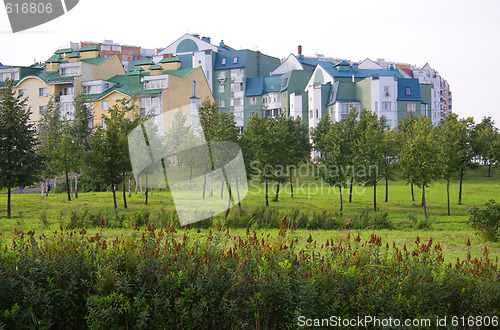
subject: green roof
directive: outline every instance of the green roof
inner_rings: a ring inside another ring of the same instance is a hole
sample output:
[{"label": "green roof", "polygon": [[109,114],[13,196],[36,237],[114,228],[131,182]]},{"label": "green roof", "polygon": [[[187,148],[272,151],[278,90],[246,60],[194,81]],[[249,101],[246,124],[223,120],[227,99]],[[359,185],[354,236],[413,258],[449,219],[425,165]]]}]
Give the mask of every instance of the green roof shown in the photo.
[{"label": "green roof", "polygon": [[163,59],[159,61],[159,63],[163,63],[176,62],[180,62],[179,58],[175,56],[174,57],[164,58]]},{"label": "green roof", "polygon": [[52,63],[61,63],[62,61],[62,57],[59,55],[55,54],[45,62]]},{"label": "green roof", "polygon": [[79,50],[80,52],[93,51],[100,51],[99,47],[95,45],[93,46],[87,46],[83,47]]},{"label": "green roof", "polygon": [[129,71],[131,72],[136,71],[140,71],[138,72],[142,71],[145,71],[142,67],[138,66],[134,67]]},{"label": "green roof", "polygon": [[80,55],[78,53],[74,52],[75,53],[72,53],[68,55],[67,54],[67,58],[80,58]]},{"label": "green roof", "polygon": [[66,49],[61,49],[57,50],[54,54],[58,54],[71,53],[73,52],[73,49],[69,48],[64,48]]},{"label": "green roof", "polygon": [[63,77],[59,76],[59,71],[54,71],[48,72],[45,70],[38,74],[37,76],[45,82],[47,83],[54,82],[69,82],[73,81],[75,76]]},{"label": "green roof", "polygon": [[195,68],[186,68],[186,69],[168,70],[163,71],[163,74],[168,74],[183,78],[195,70],[197,69]]},{"label": "green roof", "polygon": [[134,66],[140,66],[149,65],[153,65],[155,64],[153,60],[149,59],[144,59],[146,60],[139,60],[133,63]]},{"label": "green roof", "polygon": [[88,64],[98,65],[107,61],[112,57],[96,57],[98,58],[93,58],[81,59],[81,62],[90,63]]},{"label": "green roof", "polygon": [[155,64],[157,65],[151,65],[149,68],[149,70],[163,70],[163,68],[159,65]]}]

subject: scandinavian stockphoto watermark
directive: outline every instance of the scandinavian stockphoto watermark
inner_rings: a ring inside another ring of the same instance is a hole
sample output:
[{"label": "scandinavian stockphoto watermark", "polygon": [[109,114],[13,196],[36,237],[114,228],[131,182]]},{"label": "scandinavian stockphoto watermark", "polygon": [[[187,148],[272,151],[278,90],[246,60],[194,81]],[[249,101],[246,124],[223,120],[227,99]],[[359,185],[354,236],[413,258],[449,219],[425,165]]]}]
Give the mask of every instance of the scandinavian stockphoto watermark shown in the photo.
[{"label": "scandinavian stockphoto watermark", "polygon": [[[233,142],[221,141],[215,141],[207,142],[200,125],[198,111],[195,106],[188,105],[178,109],[169,111],[152,117],[136,128],[129,135],[129,149],[133,172],[136,179],[151,186],[164,189],[168,183],[181,226],[203,220],[229,209],[245,198],[248,192],[247,177],[243,157],[239,145]],[[222,192],[221,194],[213,192],[215,187]]]},{"label": "scandinavian stockphoto watermark", "polygon": [[79,0],[4,0],[5,7],[13,33],[19,32],[46,23],[65,14],[72,9],[78,4]]}]

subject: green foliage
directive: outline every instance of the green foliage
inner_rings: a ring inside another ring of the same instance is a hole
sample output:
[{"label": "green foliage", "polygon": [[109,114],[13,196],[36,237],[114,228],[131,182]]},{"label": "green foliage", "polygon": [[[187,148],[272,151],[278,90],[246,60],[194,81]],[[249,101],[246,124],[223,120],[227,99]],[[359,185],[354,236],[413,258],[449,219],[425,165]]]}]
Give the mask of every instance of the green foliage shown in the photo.
[{"label": "green foliage", "polygon": [[40,159],[35,152],[36,142],[34,125],[29,123],[30,111],[26,106],[27,100],[15,95],[13,88],[13,82],[10,80],[5,88],[0,89],[0,188],[8,188],[7,217],[11,218],[11,206],[10,202],[11,190],[13,187],[24,186],[28,186],[35,182],[38,176]]},{"label": "green foliage", "polygon": [[83,230],[58,231],[48,237],[37,238],[34,232],[17,232],[11,249],[0,249],[0,326],[7,328],[132,328],[136,329],[169,328],[205,329],[212,328],[296,328],[299,314],[309,318],[324,318],[326,314],[345,318],[374,315],[380,318],[406,319],[448,317],[459,315],[486,315],[497,318],[500,313],[500,287],[498,283],[498,266],[490,262],[486,250],[482,259],[458,260],[452,264],[444,264],[439,243],[423,242],[417,237],[414,244],[401,247],[384,242],[374,233],[365,241],[349,234],[345,239],[318,241],[310,235],[304,243],[306,248],[298,248],[298,237],[284,220],[279,235],[262,236],[250,230],[241,235],[230,235],[222,225],[205,235],[194,232],[177,232],[172,226],[159,230],[150,225],[147,229],[107,240],[102,234],[89,235]]},{"label": "green foliage", "polygon": [[469,224],[474,228],[480,232],[487,240],[494,241],[498,241],[500,238],[500,205],[492,199],[485,204],[485,208],[480,209],[479,207],[475,206],[470,210]]}]

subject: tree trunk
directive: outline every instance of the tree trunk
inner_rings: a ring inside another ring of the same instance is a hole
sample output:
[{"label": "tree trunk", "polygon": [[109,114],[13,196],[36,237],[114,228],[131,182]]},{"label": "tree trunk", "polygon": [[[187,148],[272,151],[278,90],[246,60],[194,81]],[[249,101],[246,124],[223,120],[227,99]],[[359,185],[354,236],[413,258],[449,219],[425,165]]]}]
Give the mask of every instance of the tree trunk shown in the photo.
[{"label": "tree trunk", "polygon": [[353,185],[354,175],[351,175],[350,185],[349,194],[349,203],[353,202],[352,201],[352,195]]},{"label": "tree trunk", "polygon": [[192,176],[193,168],[191,165],[190,170],[190,184],[192,181]]},{"label": "tree trunk", "polygon": [[116,193],[116,189],[114,184],[112,184],[111,187],[113,194],[113,199],[115,211],[116,213],[117,208]]},{"label": "tree trunk", "polygon": [[148,205],[148,177],[146,173],[145,177],[146,181],[145,188],[145,205]]},{"label": "tree trunk", "polygon": [[269,206],[268,197],[268,183],[266,179],[265,182],[265,200],[266,206]]},{"label": "tree trunk", "polygon": [[344,211],[343,210],[343,203],[342,192],[342,188],[343,187],[339,186],[340,194],[340,212]]},{"label": "tree trunk", "polygon": [[54,190],[56,188],[57,184],[57,176],[56,174],[54,181]]},{"label": "tree trunk", "polygon": [[131,178],[129,174],[128,179],[128,196],[130,199],[131,195]]},{"label": "tree trunk", "polygon": [[8,189],[8,193],[7,206],[7,218],[10,219],[11,219],[11,188],[9,185]]},{"label": "tree trunk", "polygon": [[153,195],[153,181],[151,181],[150,189],[150,193],[152,197]]},{"label": "tree trunk", "polygon": [[277,182],[277,188],[275,198],[273,201],[275,202],[279,202],[278,201],[280,186],[280,182]]},{"label": "tree trunk", "polygon": [[203,199],[205,199],[206,184],[207,180],[207,176],[209,163],[207,163],[206,168],[205,174],[204,177],[204,182],[203,195]]},{"label": "tree trunk", "polygon": [[141,195],[144,195],[143,191],[142,180],[142,174],[139,179],[139,183]]},{"label": "tree trunk", "polygon": [[136,195],[138,192],[138,186],[136,177],[134,177],[135,192]]},{"label": "tree trunk", "polygon": [[424,213],[426,220],[428,217],[426,204],[425,193],[425,184],[423,184],[422,197],[424,209]]},{"label": "tree trunk", "polygon": [[387,204],[388,200],[388,180],[386,177],[385,182],[386,193],[385,196],[385,201]]},{"label": "tree trunk", "polygon": [[447,200],[448,216],[452,215],[450,213],[450,196],[449,189],[450,185],[450,181],[448,178],[447,183]]},{"label": "tree trunk", "polygon": [[236,175],[235,179],[236,185],[237,195],[238,201],[238,205],[240,212],[242,212],[241,205],[240,195],[239,192],[238,178]]},{"label": "tree trunk", "polygon": [[228,189],[228,204],[227,209],[225,214],[225,218],[227,218],[228,217],[231,206],[231,197],[232,193],[231,184],[231,171],[230,164],[228,164],[228,170],[226,174],[227,175]]},{"label": "tree trunk", "polygon": [[41,198],[44,198],[45,195],[43,194],[45,193],[44,186],[44,182],[45,181],[41,180]]},{"label": "tree trunk", "polygon": [[75,177],[75,199],[78,199],[78,174],[76,174]]},{"label": "tree trunk", "polygon": [[374,194],[373,198],[374,204],[374,212],[378,211],[377,210],[377,200],[376,196],[377,198],[376,191],[377,184],[378,183],[374,182]]},{"label": "tree trunk", "polygon": [[460,181],[459,194],[458,205],[461,205],[462,203],[462,194],[463,178],[463,169],[462,167],[460,174]]},{"label": "tree trunk", "polygon": [[289,169],[290,179],[291,194],[291,198],[293,198],[294,197],[293,188],[292,170],[291,168]]},{"label": "tree trunk", "polygon": [[70,186],[68,174],[67,170],[65,173],[66,181],[67,189],[68,201],[71,201]]},{"label": "tree trunk", "polygon": [[424,196],[422,196],[421,206],[424,206]]},{"label": "tree trunk", "polygon": [[[123,193],[124,209],[127,209],[126,191],[125,176],[125,172],[123,172],[122,177],[122,183]],[[130,185],[129,186],[130,188]]]},{"label": "tree trunk", "polygon": [[224,183],[225,183],[223,178],[221,186],[221,198],[220,196],[221,200],[223,197],[224,187]]},{"label": "tree trunk", "polygon": [[491,162],[490,160],[488,167],[488,177],[491,177]]},{"label": "tree trunk", "polygon": [[414,191],[413,183],[411,183],[411,189],[412,201],[415,202]]}]

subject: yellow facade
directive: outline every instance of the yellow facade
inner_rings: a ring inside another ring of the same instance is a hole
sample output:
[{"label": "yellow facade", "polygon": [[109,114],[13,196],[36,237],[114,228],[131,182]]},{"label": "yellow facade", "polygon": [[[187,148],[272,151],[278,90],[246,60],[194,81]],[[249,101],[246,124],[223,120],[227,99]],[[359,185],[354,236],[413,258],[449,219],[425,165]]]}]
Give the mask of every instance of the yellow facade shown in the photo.
[{"label": "yellow facade", "polygon": [[[122,93],[118,91],[114,91],[100,99],[92,101],[93,113],[94,113],[93,126],[95,127],[102,124],[102,115],[108,116],[108,110],[102,110],[102,107],[105,102],[109,102],[109,108],[111,108],[119,103],[120,100],[125,99],[129,100],[131,97]],[[136,100],[136,105],[137,113],[129,114],[129,116],[136,116],[140,115],[140,100]]]},{"label": "yellow facade", "polygon": [[[12,89],[16,91],[17,96],[20,90],[24,90],[27,98],[27,105],[31,112],[30,118],[30,122],[35,123],[40,120],[40,107],[47,106],[52,96],[57,96],[60,92],[59,85],[47,85],[44,81],[37,77],[30,76],[23,79]],[[43,89],[46,88],[46,95],[39,90]]]},{"label": "yellow facade", "polygon": [[[169,88],[163,91],[163,110],[164,112],[185,106],[190,104],[191,97],[195,96],[203,100],[208,99],[213,102],[213,97],[203,71],[200,66],[186,76],[181,78],[173,75],[169,75]],[[193,82],[196,82],[196,95],[193,95]]]}]

